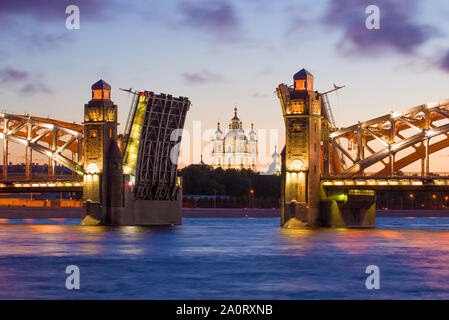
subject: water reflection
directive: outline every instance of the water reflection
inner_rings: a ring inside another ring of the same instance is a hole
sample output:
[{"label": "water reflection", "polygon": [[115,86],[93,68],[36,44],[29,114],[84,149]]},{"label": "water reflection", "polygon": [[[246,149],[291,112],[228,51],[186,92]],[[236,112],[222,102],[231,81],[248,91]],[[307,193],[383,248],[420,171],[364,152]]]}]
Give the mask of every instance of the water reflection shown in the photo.
[{"label": "water reflection", "polygon": [[[280,229],[277,219],[227,219],[184,219],[184,225],[172,228],[111,227],[80,227],[77,222],[67,218],[64,222],[51,220],[46,224],[35,222],[0,221],[0,298],[73,298],[73,293],[64,289],[65,267],[70,264],[78,264],[82,271],[85,291],[79,292],[76,298],[212,299],[267,299],[338,298],[449,298],[449,225],[447,220],[422,218],[410,219],[378,219],[376,229]],[[365,269],[368,264],[378,264],[382,275],[381,290],[373,294],[364,288]]]}]

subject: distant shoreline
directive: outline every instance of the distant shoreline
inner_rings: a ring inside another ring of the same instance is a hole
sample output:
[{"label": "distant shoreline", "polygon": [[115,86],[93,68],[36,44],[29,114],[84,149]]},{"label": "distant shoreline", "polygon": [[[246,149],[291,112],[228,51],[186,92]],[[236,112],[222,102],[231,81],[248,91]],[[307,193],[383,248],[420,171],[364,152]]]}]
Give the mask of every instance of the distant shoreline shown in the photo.
[{"label": "distant shoreline", "polygon": [[[229,208],[183,208],[183,218],[280,218],[280,209],[267,209]],[[42,219],[65,218],[82,218],[82,208],[39,207],[0,207],[0,219]],[[408,217],[449,217],[449,210],[376,210],[376,218],[399,217],[407,218]]]}]

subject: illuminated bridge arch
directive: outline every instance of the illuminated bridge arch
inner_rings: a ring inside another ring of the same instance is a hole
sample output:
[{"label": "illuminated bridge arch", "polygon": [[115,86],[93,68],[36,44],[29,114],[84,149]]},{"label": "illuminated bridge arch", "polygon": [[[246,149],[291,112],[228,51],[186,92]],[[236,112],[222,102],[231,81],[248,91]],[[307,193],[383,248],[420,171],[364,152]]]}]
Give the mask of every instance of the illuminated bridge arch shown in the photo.
[{"label": "illuminated bridge arch", "polygon": [[[422,160],[422,175],[429,176],[429,155],[449,146],[449,99],[441,101],[422,105],[399,112],[395,112],[345,128],[334,131],[330,135],[334,150],[338,150],[344,161],[348,166],[339,171],[334,170],[333,174],[338,177],[351,177],[362,175],[365,169],[379,163],[384,166],[372,175],[377,176],[389,176],[393,175],[403,168],[419,160]],[[411,152],[401,157],[398,153],[410,147]],[[438,141],[430,143],[430,139],[440,137]]]},{"label": "illuminated bridge arch", "polygon": [[[82,160],[83,152],[83,126],[78,124],[36,117],[7,114],[0,114],[0,139],[23,145],[28,149],[36,151],[53,161],[53,169],[56,163],[60,164],[81,175],[83,174]],[[4,164],[8,164],[8,144],[4,142],[3,153],[3,160]],[[71,158],[64,155],[67,151],[71,152]]]}]

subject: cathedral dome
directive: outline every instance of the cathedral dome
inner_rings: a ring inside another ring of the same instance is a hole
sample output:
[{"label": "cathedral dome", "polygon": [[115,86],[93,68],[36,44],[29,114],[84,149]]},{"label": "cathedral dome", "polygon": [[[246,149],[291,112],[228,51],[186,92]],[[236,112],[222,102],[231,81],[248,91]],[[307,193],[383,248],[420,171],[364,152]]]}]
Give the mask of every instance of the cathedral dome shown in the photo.
[{"label": "cathedral dome", "polygon": [[234,115],[229,124],[229,129],[222,133],[218,124],[215,134],[213,153],[214,161],[214,167],[219,167],[239,169],[246,168],[256,170],[257,168],[257,145],[256,134],[253,129],[250,135],[243,128],[243,124],[237,114],[237,108],[234,108]]}]

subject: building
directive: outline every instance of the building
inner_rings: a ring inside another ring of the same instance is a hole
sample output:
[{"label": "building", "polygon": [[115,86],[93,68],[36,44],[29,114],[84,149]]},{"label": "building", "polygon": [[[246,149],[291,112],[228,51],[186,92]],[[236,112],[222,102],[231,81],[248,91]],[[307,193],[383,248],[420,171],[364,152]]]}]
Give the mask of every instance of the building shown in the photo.
[{"label": "building", "polygon": [[213,168],[221,167],[225,169],[231,168],[238,169],[251,169],[256,171],[258,163],[257,161],[258,157],[257,137],[254,128],[253,124],[251,124],[251,129],[247,136],[244,131],[242,126],[242,122],[237,115],[237,108],[234,109],[234,116],[231,120],[229,128],[225,134],[221,131],[219,121],[213,139]]}]

